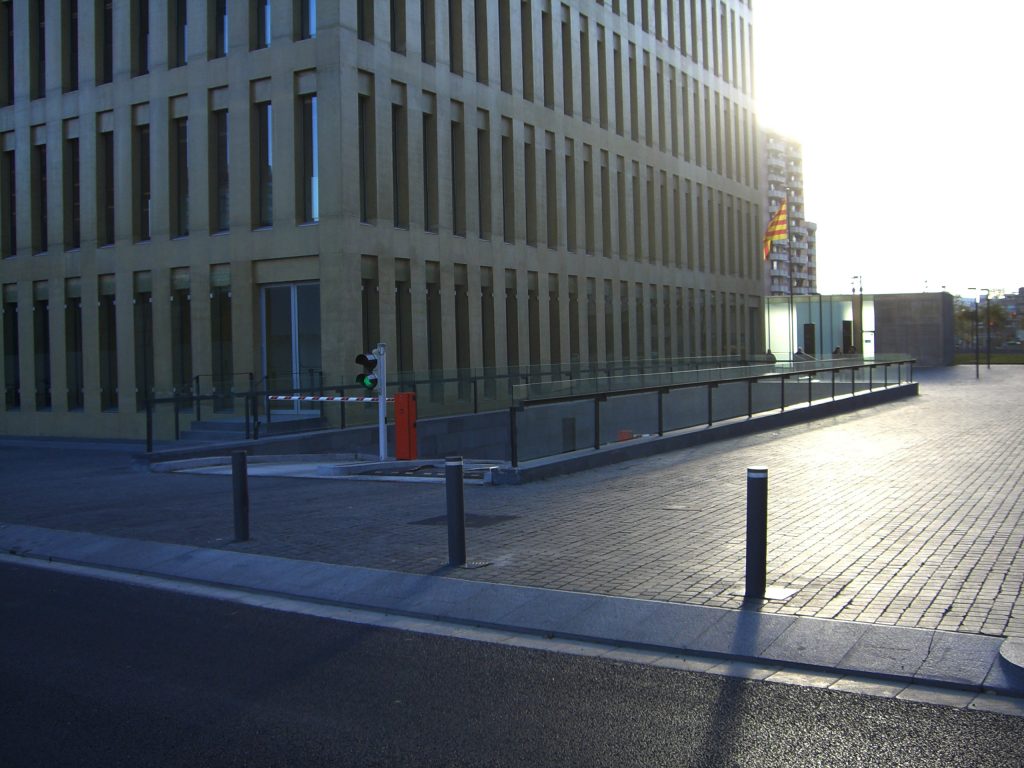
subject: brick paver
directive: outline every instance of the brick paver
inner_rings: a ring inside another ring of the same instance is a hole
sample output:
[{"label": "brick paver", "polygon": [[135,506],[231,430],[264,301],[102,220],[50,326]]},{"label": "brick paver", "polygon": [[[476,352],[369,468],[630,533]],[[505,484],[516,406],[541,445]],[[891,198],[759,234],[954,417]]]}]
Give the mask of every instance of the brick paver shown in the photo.
[{"label": "brick paver", "polygon": [[[463,578],[728,607],[740,606],[744,565],[745,467],[762,463],[769,468],[769,584],[798,589],[790,601],[765,604],[764,611],[1024,638],[1024,367],[994,367],[975,382],[973,366],[923,372],[921,396],[860,412],[519,487],[466,487],[466,510],[486,522],[499,514],[507,519],[467,531],[470,559],[491,561],[489,567],[457,572]],[[230,479],[189,475],[158,475],[124,467],[124,454],[71,451],[0,441],[6,496],[0,520],[416,572],[443,572],[447,549],[445,527],[418,523],[444,513],[444,495],[441,486],[251,477],[254,541],[231,544]],[[47,485],[31,482],[42,453],[66,462],[48,467]]]}]

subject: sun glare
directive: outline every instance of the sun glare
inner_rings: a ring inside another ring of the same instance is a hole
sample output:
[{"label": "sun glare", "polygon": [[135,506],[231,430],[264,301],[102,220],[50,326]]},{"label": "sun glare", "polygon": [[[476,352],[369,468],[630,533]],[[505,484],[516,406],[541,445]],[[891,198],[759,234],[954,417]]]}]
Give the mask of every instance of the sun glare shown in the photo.
[{"label": "sun glare", "polygon": [[966,291],[966,287],[982,285],[1014,292],[1024,284],[1024,259],[1015,224],[1020,215],[1018,185],[1024,169],[1019,131],[1020,96],[1015,36],[1024,22],[1024,4],[997,1],[984,10],[964,3],[868,0],[843,4],[814,0],[759,0],[754,7],[757,110],[761,124],[803,143],[806,217],[818,224],[818,280],[821,293],[847,292],[852,274],[863,275],[865,292]]}]

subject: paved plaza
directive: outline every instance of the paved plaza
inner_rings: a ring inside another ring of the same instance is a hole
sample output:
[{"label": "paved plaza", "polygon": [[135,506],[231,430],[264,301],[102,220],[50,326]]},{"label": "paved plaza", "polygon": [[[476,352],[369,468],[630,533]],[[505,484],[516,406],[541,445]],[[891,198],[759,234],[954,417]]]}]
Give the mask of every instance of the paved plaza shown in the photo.
[{"label": "paved plaza", "polygon": [[[763,612],[1024,638],[1024,367],[996,367],[975,381],[973,366],[920,372],[921,396],[841,416],[521,486],[467,486],[469,560],[489,562],[486,567],[456,572],[457,578],[731,608],[742,604],[744,561],[746,466],[769,467],[769,584],[798,590],[788,601],[766,603]],[[0,521],[415,573],[442,573],[447,559],[443,485],[260,476],[250,477],[253,540],[232,544],[231,480],[223,476],[154,473],[133,464],[124,447],[5,439],[0,444],[4,497]]]}]

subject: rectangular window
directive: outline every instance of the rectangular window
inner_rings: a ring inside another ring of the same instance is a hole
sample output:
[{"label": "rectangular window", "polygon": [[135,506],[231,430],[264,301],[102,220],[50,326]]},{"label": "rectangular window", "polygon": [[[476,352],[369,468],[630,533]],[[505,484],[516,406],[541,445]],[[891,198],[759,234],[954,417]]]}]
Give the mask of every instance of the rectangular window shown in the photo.
[{"label": "rectangular window", "polygon": [[564,164],[565,172],[565,200],[567,247],[570,252],[575,252],[577,247],[576,195],[575,161],[572,141],[566,140]]},{"label": "rectangular window", "polygon": [[636,47],[633,43],[629,43],[628,56],[629,95],[630,107],[631,139],[635,142],[639,141],[639,124],[640,120],[639,109],[639,90],[636,53]]},{"label": "rectangular window", "polygon": [[[229,393],[233,385],[233,332],[231,316],[232,304],[230,285],[218,285],[211,286],[210,297],[210,322],[213,386],[216,393]],[[226,397],[219,403],[215,399],[215,408],[233,407],[233,398]],[[211,270],[211,283],[213,283],[215,275]]]},{"label": "rectangular window", "polygon": [[168,7],[168,43],[169,67],[185,66],[188,56],[187,45],[187,0],[169,0]]},{"label": "rectangular window", "polygon": [[30,66],[30,98],[35,99],[44,98],[46,90],[45,68],[46,52],[45,15],[42,2],[33,2],[28,4],[29,18],[29,33],[28,37]]},{"label": "rectangular window", "polygon": [[[79,86],[79,51],[78,30],[79,26],[78,5],[78,0],[63,0],[62,23],[62,91],[69,92],[77,90]],[[0,39],[3,39],[2,22],[3,10],[0,8]],[[2,82],[0,82],[0,92],[2,92]]]},{"label": "rectangular window", "polygon": [[613,249],[612,242],[612,224],[610,174],[608,153],[602,149],[601,154],[601,166],[600,175],[602,210],[602,254],[606,257],[611,257]]},{"label": "rectangular window", "polygon": [[100,276],[103,292],[99,297],[98,320],[100,404],[103,411],[117,410],[118,405],[118,376],[116,303],[113,291],[113,275]]},{"label": "rectangular window", "polygon": [[436,64],[436,39],[435,0],[420,0],[421,6],[420,16],[421,62],[431,65]]},{"label": "rectangular window", "polygon": [[36,299],[33,303],[33,332],[35,388],[35,410],[49,410],[52,406],[52,389],[50,347],[49,308],[49,301],[45,299]]},{"label": "rectangular window", "polygon": [[422,117],[423,171],[423,181],[424,229],[428,232],[438,232],[438,149],[437,122],[435,114],[426,111]]},{"label": "rectangular window", "polygon": [[487,84],[489,79],[488,62],[488,35],[487,12],[487,0],[474,0],[475,46],[476,77],[478,82]]},{"label": "rectangular window", "polygon": [[624,166],[624,160],[621,156],[617,156],[616,186],[617,196],[617,225],[619,258],[627,259],[629,254],[628,241],[627,194]]},{"label": "rectangular window", "polygon": [[213,0],[208,7],[210,15],[208,22],[208,45],[210,53],[210,58],[220,58],[227,55],[229,48],[228,32],[229,34],[228,0]]},{"label": "rectangular window", "polygon": [[149,10],[150,0],[133,0],[131,7],[131,54],[132,58],[131,65],[132,76],[139,76],[148,73],[149,69]]},{"label": "rectangular window", "polygon": [[526,140],[524,144],[524,172],[526,216],[526,239],[527,245],[535,246],[537,242],[537,198],[536,152],[533,136],[533,130],[532,126],[526,126]]},{"label": "rectangular window", "polygon": [[134,129],[133,157],[134,215],[134,232],[136,241],[148,241],[151,236],[151,168],[150,135],[149,125],[137,125]]},{"label": "rectangular window", "polygon": [[78,249],[81,244],[81,225],[80,160],[79,141],[76,137],[66,139],[64,147],[65,152],[64,161],[64,235],[65,249]]},{"label": "rectangular window", "polygon": [[406,0],[390,0],[390,32],[391,50],[396,53],[405,54],[406,50]]},{"label": "rectangular window", "polygon": [[395,227],[405,229],[409,226],[408,152],[408,136],[406,112],[406,108],[399,104],[392,104],[391,111],[391,146],[393,222]]},{"label": "rectangular window", "polygon": [[[186,393],[192,390],[192,356],[191,299],[188,287],[179,287],[180,280],[174,280],[181,273],[177,270],[172,278],[171,309],[172,382],[175,393]],[[187,286],[187,275],[182,275]]]},{"label": "rectangular window", "polygon": [[572,115],[574,111],[573,86],[573,62],[571,28],[568,7],[563,5],[562,8],[563,18],[561,26],[562,68],[563,90],[563,106],[564,114]]},{"label": "rectangular window", "polygon": [[146,400],[154,396],[154,366],[152,294],[148,291],[136,291],[133,302],[133,315],[136,403],[136,409],[140,411],[145,410]]},{"label": "rectangular window", "polygon": [[551,14],[547,11],[542,10],[541,14],[542,28],[542,66],[543,74],[544,106],[553,109],[554,105],[553,35]]},{"label": "rectangular window", "polygon": [[211,112],[210,131],[210,198],[211,208],[210,219],[212,232],[226,232],[230,229],[229,188],[229,153],[228,130],[228,110],[222,109]]},{"label": "rectangular window", "polygon": [[179,117],[172,120],[169,140],[170,148],[169,167],[170,171],[171,237],[183,237],[189,235],[189,184],[188,161],[188,117]]},{"label": "rectangular window", "polygon": [[270,0],[250,0],[250,50],[257,50],[269,47],[271,42],[271,7]]},{"label": "rectangular window", "polygon": [[97,137],[97,155],[96,159],[97,175],[97,207],[98,211],[97,232],[97,240],[99,246],[113,245],[115,237],[115,186],[114,163],[114,136],[112,131],[101,131]]},{"label": "rectangular window", "polygon": [[463,41],[462,18],[462,0],[448,0],[449,16],[449,66],[452,73],[461,76],[463,73]]},{"label": "rectangular window", "polygon": [[0,106],[7,106],[14,103],[14,17],[13,12],[14,0],[0,0],[0,39],[3,43],[4,52],[0,56]]},{"label": "rectangular window", "polygon": [[599,123],[601,128],[608,129],[608,90],[605,33],[603,26],[597,25],[597,59],[598,81]]},{"label": "rectangular window", "polygon": [[514,182],[515,168],[511,129],[511,121],[508,121],[507,134],[504,130],[501,139],[502,187],[503,236],[506,243],[515,243],[515,187]]},{"label": "rectangular window", "polygon": [[365,223],[371,223],[377,216],[376,193],[376,139],[373,100],[371,95],[360,94],[358,98],[359,167],[360,185],[360,220]]},{"label": "rectangular window", "polygon": [[374,0],[356,0],[357,6],[357,36],[359,40],[372,43],[374,39]]},{"label": "rectangular window", "polygon": [[521,0],[521,34],[523,81],[523,98],[529,101],[533,100],[534,94],[533,51],[532,9],[530,0]]},{"label": "rectangular window", "polygon": [[272,168],[273,164],[272,145],[272,108],[270,102],[258,102],[253,105],[252,145],[254,176],[254,191],[253,212],[254,224],[256,228],[273,226],[273,179]]},{"label": "rectangular window", "polygon": [[47,163],[47,156],[45,143],[32,146],[31,163],[32,197],[32,249],[34,254],[45,253],[48,247]]},{"label": "rectangular window", "polygon": [[500,0],[498,9],[500,88],[507,93],[512,93],[512,70],[511,37],[510,0]]},{"label": "rectangular window", "polygon": [[96,80],[97,84],[104,84],[112,81],[113,71],[113,17],[112,0],[95,0],[95,28]]},{"label": "rectangular window", "polygon": [[466,233],[466,205],[465,134],[464,125],[461,121],[453,120],[451,124],[451,145],[452,211],[452,227],[454,235],[464,237]]},{"label": "rectangular window", "polygon": [[615,33],[613,47],[613,75],[616,131],[619,136],[624,136],[624,110],[621,45],[619,35]]},{"label": "rectangular window", "polygon": [[80,296],[72,296],[68,295],[65,300],[64,318],[65,328],[65,358],[67,389],[67,407],[69,411],[80,410],[84,408],[84,361],[82,315],[82,305]]},{"label": "rectangular window", "polygon": [[556,165],[554,149],[554,138],[552,133],[546,133],[545,162],[546,210],[547,244],[550,249],[558,249],[558,199],[556,179]]},{"label": "rectangular window", "polygon": [[19,342],[18,310],[14,292],[15,285],[4,285],[3,300],[3,340],[5,395],[5,410],[16,410],[20,408],[20,365]]},{"label": "rectangular window", "polygon": [[296,10],[295,27],[296,31],[294,36],[298,40],[316,38],[316,0],[296,0],[295,5]]},{"label": "rectangular window", "polygon": [[319,222],[318,155],[318,103],[316,94],[306,94],[300,97],[300,126],[299,159],[300,179],[299,194],[301,221],[306,223]]},{"label": "rectangular window", "polygon": [[592,118],[591,101],[591,72],[589,30],[587,16],[580,16],[580,46],[581,68],[582,115],[583,121],[590,123]]},{"label": "rectangular window", "polygon": [[584,145],[583,172],[583,193],[585,252],[592,255],[596,251],[595,238],[594,201],[594,187],[592,153],[592,148]]},{"label": "rectangular window", "polygon": [[491,239],[491,200],[490,196],[491,186],[489,130],[486,126],[487,122],[486,112],[481,115],[485,127],[477,129],[478,223],[478,234],[481,239]]}]

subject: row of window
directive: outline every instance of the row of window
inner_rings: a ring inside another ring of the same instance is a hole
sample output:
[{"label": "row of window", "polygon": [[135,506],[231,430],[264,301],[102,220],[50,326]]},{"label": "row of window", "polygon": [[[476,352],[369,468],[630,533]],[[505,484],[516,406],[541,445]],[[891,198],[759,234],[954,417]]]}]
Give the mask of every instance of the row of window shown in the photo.
[{"label": "row of window", "polygon": [[[597,4],[609,6],[614,14],[624,15],[632,25],[639,21],[641,29],[746,93],[751,92],[752,26],[720,0],[614,0]],[[553,14],[557,12],[561,38],[562,76],[566,88],[565,113],[572,114],[571,86],[573,74],[574,38],[569,5],[531,0],[498,0],[497,9],[500,88],[512,94],[512,38],[518,33],[523,72],[523,97],[533,101],[533,67],[538,53],[543,74],[544,104],[554,106],[554,55],[556,24]],[[448,65],[451,72],[462,77],[465,69],[464,21],[472,21],[474,45],[473,60],[477,82],[490,83],[489,61],[490,31],[488,16],[494,5],[487,0],[419,0],[421,62],[431,65],[437,64],[436,33],[439,20],[448,24]],[[366,0],[357,0],[357,34],[359,39],[373,44],[378,34],[377,15],[386,16],[391,51],[405,55],[407,44],[407,0],[390,0],[387,4]],[[590,79],[590,19],[582,12],[578,18],[580,73],[585,86]],[[599,62],[607,38],[604,25],[594,24]],[[540,6],[540,51],[534,49],[534,6]],[[622,48],[619,34],[613,35],[615,50]],[[446,6],[447,19],[439,19],[439,6]]]},{"label": "row of window", "polygon": [[[491,114],[483,110],[467,116],[461,103],[452,101],[448,130],[439,132],[436,100],[428,93],[427,110],[420,114],[419,136],[413,137],[404,95],[390,106],[391,213],[395,227],[409,228],[412,219],[411,156],[422,164],[419,219],[426,232],[439,231],[440,158],[449,157],[448,225],[455,236],[467,236],[467,200],[476,198],[476,236],[489,240],[499,232],[502,240],[585,252],[754,278],[753,242],[758,228],[759,206],[734,195],[605,150],[501,117],[493,131]],[[81,178],[79,119],[64,125],[62,207],[48,201],[46,126],[32,128],[29,195],[32,252],[48,250],[48,213],[53,207],[63,211],[65,249],[81,247]],[[184,97],[170,99],[167,153],[166,230],[172,238],[190,234],[189,118]],[[316,93],[296,96],[296,223],[319,221],[319,131]],[[250,106],[251,227],[259,228],[273,225],[273,105],[260,99]],[[147,103],[133,107],[131,135],[132,237],[137,243],[149,240],[153,233],[152,146]],[[357,103],[360,218],[371,225],[379,220],[377,116],[381,111],[373,97],[373,76],[364,72]],[[208,112],[207,172],[210,233],[230,230],[230,117],[226,106]],[[97,115],[95,183],[97,246],[115,243],[115,139],[111,112]],[[0,256],[17,255],[19,194],[13,133],[0,136]],[[492,201],[493,133],[497,136],[500,201]],[[743,146],[730,140],[725,155],[738,151],[747,167],[754,161]],[[476,161],[475,173],[467,172],[467,157]],[[257,98],[269,88],[252,88]],[[226,98],[211,98],[214,107]]]},{"label": "row of window", "polygon": [[[115,8],[112,0],[60,0],[60,24],[61,88],[64,93],[79,89],[80,51],[80,6],[92,2],[92,44],[83,48],[94,52],[95,83],[99,85],[112,82],[114,75],[114,28]],[[29,98],[44,98],[47,89],[46,70],[46,19],[42,2],[31,2],[17,7],[27,8],[28,17],[23,20],[15,17],[15,0],[0,0],[0,40],[5,43],[5,54],[0,57],[0,107],[13,104],[15,96],[15,36],[23,31],[28,44]],[[167,66],[173,68],[186,65],[189,57],[188,10],[190,0],[170,0],[156,5],[149,0],[130,0],[126,7],[131,53],[131,75],[135,77],[149,73],[151,54],[151,15],[157,6],[165,14]],[[229,48],[229,7],[238,8],[226,0],[211,0],[206,5],[207,56],[212,59],[226,56]],[[249,48],[255,50],[268,47],[271,41],[271,0],[249,0]],[[293,0],[293,37],[297,40],[316,37],[316,0]]]},{"label": "row of window", "polygon": [[[171,115],[167,138],[168,230],[171,237],[186,237],[190,231],[189,116],[174,114],[184,109],[185,98],[171,99]],[[132,236],[134,242],[150,241],[153,231],[152,146],[147,104],[134,106],[131,142]],[[297,96],[297,169],[298,223],[311,223],[319,220],[317,98],[315,92]],[[252,104],[251,126],[253,186],[252,225],[257,228],[273,225],[273,167],[272,108],[269,100]],[[207,153],[210,209],[209,226],[211,233],[227,232],[230,227],[229,191],[230,165],[228,109],[224,108],[210,110]],[[95,182],[96,196],[96,246],[112,245],[115,240],[116,187],[114,131],[110,112],[97,115]],[[64,248],[72,250],[82,246],[81,208],[82,202],[79,120],[65,121],[62,159],[63,181]],[[48,213],[53,204],[48,200],[46,126],[34,126],[32,133],[29,194],[26,198],[31,208],[31,245],[33,254],[48,250]],[[16,256],[19,247],[17,166],[12,134],[1,134],[0,139],[0,257]]]},{"label": "row of window", "polygon": [[[453,264],[454,285],[442,286],[439,262],[425,262],[425,316],[415,321],[424,323],[425,359],[431,370],[442,371],[447,356],[461,369],[497,367],[499,306],[505,315],[503,363],[513,370],[523,365],[553,364],[731,354],[745,351],[756,335],[757,298],[740,294],[674,286],[527,272],[525,285],[516,284],[522,274],[505,269],[503,291],[495,291],[492,267],[480,267],[479,350],[470,349],[468,264]],[[21,325],[26,309],[30,311],[34,410],[48,410],[54,406],[53,365],[63,365],[64,405],[69,412],[85,408],[87,358],[91,361],[100,410],[114,410],[124,405],[119,390],[119,364],[134,363],[134,408],[143,410],[146,398],[167,387],[178,392],[193,392],[193,299],[186,280],[173,279],[167,300],[170,311],[169,339],[154,339],[152,287],[147,273],[135,273],[131,314],[132,353],[119,355],[117,298],[113,275],[99,275],[93,329],[85,329],[80,278],[65,281],[62,319],[49,299],[47,282],[34,283],[31,304],[18,304],[14,283],[3,286],[2,332],[5,410],[17,410],[25,405],[22,378]],[[396,341],[394,351],[398,371],[413,371],[413,322],[409,260],[395,259],[394,283],[385,286],[378,281],[376,257],[363,256],[362,311],[364,345],[371,345],[392,330]],[[209,367],[212,390],[226,392],[233,388],[233,337],[230,286],[214,285],[209,294]],[[171,382],[156,383],[154,349],[169,353]],[[380,304],[383,293],[394,294],[394,316],[382,322]],[[63,350],[51,348],[51,326],[63,321]],[[319,284],[308,284],[303,301],[319,304]],[[451,338],[444,335],[442,316],[450,312],[456,332]],[[307,342],[319,345],[319,327],[310,327]],[[269,310],[267,334],[273,330]]]}]

